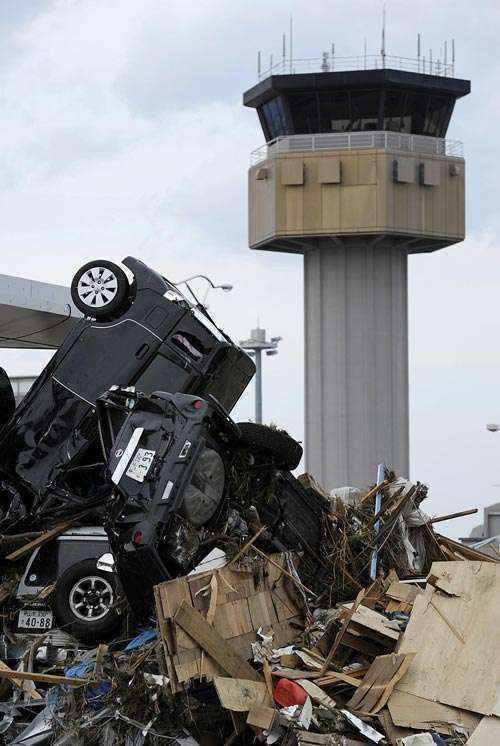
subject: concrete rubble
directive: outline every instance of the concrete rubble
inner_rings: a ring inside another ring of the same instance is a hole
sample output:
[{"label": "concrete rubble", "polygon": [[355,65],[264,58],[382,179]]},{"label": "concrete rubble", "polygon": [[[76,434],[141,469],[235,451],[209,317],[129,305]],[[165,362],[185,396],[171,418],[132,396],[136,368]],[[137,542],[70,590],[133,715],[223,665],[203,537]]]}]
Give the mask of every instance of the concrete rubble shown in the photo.
[{"label": "concrete rubble", "polygon": [[[232,359],[217,382],[201,363],[217,336],[200,338],[188,323],[198,309],[153,277],[132,262],[142,282],[155,283],[181,320],[169,327],[168,338],[185,358],[179,369],[196,364],[197,378],[175,386],[173,378],[148,385],[142,368],[142,390],[136,369],[127,380],[106,379],[106,385],[80,416],[98,425],[93,431],[86,420],[85,449],[71,398],[77,385],[68,386],[64,399],[49,399],[42,389],[53,369],[2,426],[12,433],[9,458],[0,463],[1,534],[0,739],[3,744],[97,744],[107,746],[171,743],[186,746],[273,744],[288,746],[379,744],[492,746],[500,742],[500,572],[499,557],[485,555],[437,533],[435,524],[456,514],[431,519],[422,507],[429,490],[381,465],[376,483],[360,491],[346,486],[329,492],[310,475],[293,476],[303,454],[299,443],[277,428],[231,421],[229,412],[252,375],[227,335],[217,348]],[[60,450],[49,468],[52,451],[45,441],[29,451],[29,465],[14,452],[27,431],[17,423],[37,420],[37,400],[46,412],[53,407],[53,440]],[[114,310],[114,320],[140,306],[128,290]],[[88,312],[79,329],[91,334],[100,322]],[[240,361],[237,387],[231,391],[231,369]],[[73,331],[64,361],[74,348],[78,333]],[[5,407],[9,400],[6,382],[0,390]],[[160,320],[155,335],[163,346]]]}]

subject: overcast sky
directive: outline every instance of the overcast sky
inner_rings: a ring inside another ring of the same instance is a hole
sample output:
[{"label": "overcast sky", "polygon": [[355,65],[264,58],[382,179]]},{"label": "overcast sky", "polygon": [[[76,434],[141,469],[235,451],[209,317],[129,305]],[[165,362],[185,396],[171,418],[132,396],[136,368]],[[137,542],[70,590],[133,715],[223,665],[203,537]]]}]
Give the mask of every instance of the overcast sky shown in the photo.
[{"label": "overcast sky", "polygon": [[[340,0],[336,2],[205,0],[194,3],[165,0],[0,0],[0,222],[1,272],[67,285],[78,266],[94,257],[118,260],[129,254],[139,256],[175,281],[199,271],[235,285],[233,293],[210,295],[211,311],[236,340],[246,336],[258,317],[271,335],[283,335],[279,355],[265,360],[264,419],[279,423],[300,439],[303,430],[302,258],[248,251],[246,177],[250,151],[264,141],[254,111],[241,106],[242,91],[256,83],[256,53],[279,56],[290,9],[294,15],[296,57],[318,57],[334,40],[338,55],[361,54],[365,35],[370,53],[380,49],[381,5],[367,0]],[[500,5],[496,2],[453,0],[388,0],[387,53],[415,57],[417,30],[422,34],[424,47],[438,57],[444,40],[455,36],[457,51],[456,75],[472,80],[472,95],[457,104],[448,137],[464,141],[468,172],[467,239],[462,245],[410,259],[411,477],[431,485],[426,509],[435,515],[500,500],[500,437],[485,431],[485,422],[500,420],[500,275],[497,165],[500,155],[498,86]],[[4,366],[13,374],[38,371],[46,358],[45,353],[3,351]],[[467,534],[478,521],[475,517],[446,524],[451,535]],[[240,420],[253,417],[253,389],[247,391],[236,413]]]}]

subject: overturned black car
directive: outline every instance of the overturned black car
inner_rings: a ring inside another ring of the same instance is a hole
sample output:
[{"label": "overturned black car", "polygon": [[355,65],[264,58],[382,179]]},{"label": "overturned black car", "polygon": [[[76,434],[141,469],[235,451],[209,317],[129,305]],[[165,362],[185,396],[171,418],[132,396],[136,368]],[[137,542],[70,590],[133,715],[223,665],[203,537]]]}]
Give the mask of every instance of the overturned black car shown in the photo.
[{"label": "overturned black car", "polygon": [[23,524],[42,524],[102,505],[110,494],[110,486],[105,477],[106,468],[99,445],[95,412],[97,399],[114,385],[135,385],[145,393],[161,390],[214,396],[228,411],[232,409],[254,374],[254,363],[209,318],[203,306],[194,306],[182,295],[177,287],[141,262],[130,257],[122,261],[132,277],[130,282],[122,267],[100,259],[81,268],[72,282],[73,303],[86,315],[77,323],[17,409],[5,374],[0,385],[2,410],[0,419],[0,532],[19,530]]},{"label": "overturned black car", "polygon": [[110,479],[114,485],[114,496],[106,512],[105,525],[120,578],[129,602],[136,612],[143,614],[151,604],[153,586],[160,582],[190,572],[215,547],[231,550],[261,528],[261,540],[272,550],[300,549],[315,554],[321,538],[322,518],[327,507],[319,495],[308,493],[289,471],[297,466],[302,456],[302,447],[285,432],[253,423],[234,423],[215,398],[157,392],[147,396],[132,389],[115,388],[98,400],[99,427]]}]

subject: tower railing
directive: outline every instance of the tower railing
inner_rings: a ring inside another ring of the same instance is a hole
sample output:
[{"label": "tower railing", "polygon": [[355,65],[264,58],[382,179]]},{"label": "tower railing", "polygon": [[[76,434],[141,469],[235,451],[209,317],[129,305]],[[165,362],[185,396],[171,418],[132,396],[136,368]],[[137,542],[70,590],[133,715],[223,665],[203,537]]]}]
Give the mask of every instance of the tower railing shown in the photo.
[{"label": "tower railing", "polygon": [[419,135],[413,135],[388,131],[370,131],[368,132],[333,133],[325,133],[305,135],[282,136],[266,143],[251,153],[251,165],[255,165],[263,161],[277,156],[281,153],[314,151],[342,149],[377,149],[392,150],[453,157],[463,157],[463,143],[458,141]]},{"label": "tower railing", "polygon": [[258,71],[259,81],[274,75],[347,71],[381,69],[386,68],[446,77],[455,77],[455,63],[425,57],[415,58],[402,57],[384,54],[349,56],[336,56],[325,52],[321,58],[305,58],[293,59],[283,58],[273,63],[265,70]]}]

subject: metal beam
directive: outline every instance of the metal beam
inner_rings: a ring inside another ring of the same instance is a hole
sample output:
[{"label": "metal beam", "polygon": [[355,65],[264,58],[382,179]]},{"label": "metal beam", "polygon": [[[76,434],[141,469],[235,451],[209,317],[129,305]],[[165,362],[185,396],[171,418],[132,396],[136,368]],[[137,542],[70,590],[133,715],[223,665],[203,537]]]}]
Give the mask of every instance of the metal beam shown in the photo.
[{"label": "metal beam", "polygon": [[52,349],[57,348],[81,314],[72,304],[69,288],[57,285],[6,275],[0,275],[0,348],[11,348]]}]

